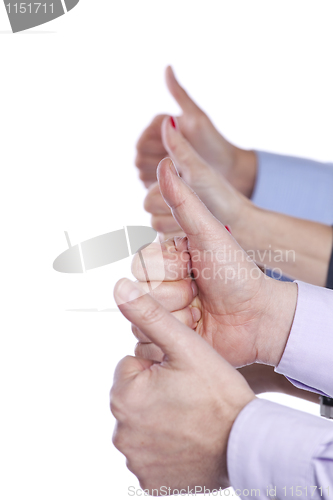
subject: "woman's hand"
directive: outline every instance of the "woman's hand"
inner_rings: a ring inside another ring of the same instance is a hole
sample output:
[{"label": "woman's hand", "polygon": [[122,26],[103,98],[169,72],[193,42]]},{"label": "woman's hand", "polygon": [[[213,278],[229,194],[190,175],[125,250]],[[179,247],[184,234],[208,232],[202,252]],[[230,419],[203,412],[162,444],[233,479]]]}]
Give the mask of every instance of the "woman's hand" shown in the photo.
[{"label": "woman's hand", "polygon": [[[185,181],[196,193],[215,217],[224,224],[232,227],[238,234],[242,234],[242,225],[253,205],[248,199],[231,186],[225,178],[218,173],[206,162],[202,159],[185,138],[178,129],[174,129],[169,118],[165,118],[161,126],[163,142],[180,175]],[[181,235],[179,226],[172,216],[170,209],[164,200],[160,192],[158,183],[153,183],[149,189],[144,204],[145,209],[152,214],[152,226],[167,238],[172,235]]]},{"label": "woman's hand", "polygon": [[[300,219],[258,208],[253,203],[231,186],[225,178],[219,174],[199,156],[182,134],[171,126],[170,120],[166,117],[162,124],[162,135],[163,141],[181,176],[185,181],[197,194],[214,216],[224,224],[230,226],[234,236],[242,247],[247,250],[256,262],[298,279],[320,286],[325,286],[332,247],[333,234],[332,228],[326,225]],[[169,208],[159,191],[159,187],[156,183],[150,187],[145,200],[145,209],[152,214],[152,226],[166,238],[181,234],[179,226],[172,216]]]},{"label": "woman's hand", "polygon": [[[179,129],[197,153],[219,174],[225,177],[232,185],[246,196],[250,197],[255,183],[257,167],[257,160],[254,152],[240,149],[233,145],[222,136],[217,130],[207,115],[200,109],[179,84],[174,75],[172,68],[168,67],[166,71],[166,81],[169,91],[181,108],[182,114],[173,123],[177,122]],[[156,168],[158,164],[168,153],[162,138],[161,129],[162,122],[169,115],[157,115],[144,131],[138,141],[137,148],[136,165],[140,172],[140,178],[147,188],[156,181]]]}]

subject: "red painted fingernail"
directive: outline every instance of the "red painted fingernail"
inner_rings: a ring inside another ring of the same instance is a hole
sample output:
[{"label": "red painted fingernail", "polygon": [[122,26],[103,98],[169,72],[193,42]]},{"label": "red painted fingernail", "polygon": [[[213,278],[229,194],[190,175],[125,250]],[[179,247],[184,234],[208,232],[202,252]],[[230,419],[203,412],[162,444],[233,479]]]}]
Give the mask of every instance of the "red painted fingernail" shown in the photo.
[{"label": "red painted fingernail", "polygon": [[225,225],[225,227],[230,234],[232,234],[230,227],[227,225]]},{"label": "red painted fingernail", "polygon": [[171,124],[174,129],[176,129],[176,124],[174,119],[171,115],[170,120]]}]

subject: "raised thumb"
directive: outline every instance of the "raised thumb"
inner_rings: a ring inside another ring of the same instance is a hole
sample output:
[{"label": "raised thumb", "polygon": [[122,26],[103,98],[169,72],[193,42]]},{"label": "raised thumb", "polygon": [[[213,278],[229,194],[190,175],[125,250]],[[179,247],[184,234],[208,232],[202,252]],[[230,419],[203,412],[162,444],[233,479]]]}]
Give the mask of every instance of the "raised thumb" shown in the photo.
[{"label": "raised thumb", "polygon": [[175,219],[184,232],[188,237],[190,244],[200,250],[214,248],[214,242],[221,244],[221,237],[227,240],[232,240],[231,236],[225,228],[211,213],[196,194],[179,175],[177,170],[173,162],[170,158],[165,158],[160,163],[157,170],[157,175],[161,193],[164,199],[169,206]]},{"label": "raised thumb", "polygon": [[196,113],[201,112],[200,108],[196,104],[190,97],[185,90],[181,87],[176,78],[173,71],[172,67],[168,66],[166,69],[165,74],[166,83],[169,91],[180,107],[184,113]]},{"label": "raised thumb", "polygon": [[179,129],[179,127],[174,128],[170,117],[168,117],[163,120],[161,130],[162,141],[165,148],[177,167],[178,171],[189,185],[195,179],[196,175],[201,173],[197,170],[202,170],[206,166],[195,150],[182,134]]}]

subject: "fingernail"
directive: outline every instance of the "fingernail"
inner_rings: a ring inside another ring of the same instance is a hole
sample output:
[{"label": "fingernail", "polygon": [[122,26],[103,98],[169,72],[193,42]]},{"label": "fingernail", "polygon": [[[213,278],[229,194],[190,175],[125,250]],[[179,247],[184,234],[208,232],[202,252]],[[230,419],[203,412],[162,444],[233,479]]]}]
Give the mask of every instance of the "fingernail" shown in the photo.
[{"label": "fingernail", "polygon": [[[183,246],[184,242],[187,243],[187,236],[182,236],[184,237],[176,236],[178,237],[174,237],[174,241],[176,249],[180,252]],[[186,246],[186,251],[187,249],[187,244]]]},{"label": "fingernail", "polygon": [[232,234],[230,227],[227,225],[225,225],[226,230],[231,234]]},{"label": "fingernail", "polygon": [[177,128],[176,123],[176,121],[173,116],[170,116],[170,120],[171,124],[173,127],[173,128]]},{"label": "fingernail", "polygon": [[125,302],[129,302],[134,300],[142,295],[142,291],[131,281],[130,280],[125,278],[121,283],[117,289],[116,295],[123,301]]},{"label": "fingernail", "polygon": [[171,160],[169,165],[170,169],[172,172],[174,174],[178,176],[179,176],[179,173],[175,165],[172,160]]},{"label": "fingernail", "polygon": [[191,260],[189,260],[187,266],[188,275],[191,275],[192,269]]},{"label": "fingernail", "polygon": [[198,293],[198,288],[195,282],[195,281],[192,280],[191,282],[191,286],[193,293],[193,297],[197,297],[196,296]]},{"label": "fingernail", "polygon": [[191,307],[191,311],[193,319],[195,323],[199,321],[201,318],[201,312],[199,308],[195,307]]}]

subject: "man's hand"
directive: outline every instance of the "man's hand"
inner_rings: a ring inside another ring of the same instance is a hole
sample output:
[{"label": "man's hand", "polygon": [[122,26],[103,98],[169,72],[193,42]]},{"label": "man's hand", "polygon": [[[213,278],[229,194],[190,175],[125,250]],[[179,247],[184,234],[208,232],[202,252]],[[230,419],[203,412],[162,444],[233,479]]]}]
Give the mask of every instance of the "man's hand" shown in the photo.
[{"label": "man's hand", "polygon": [[[178,126],[185,137],[201,157],[220,174],[224,176],[232,185],[246,196],[250,198],[255,183],[257,166],[256,161],[256,156],[254,152],[240,149],[228,142],[217,130],[207,115],[200,109],[179,84],[174,75],[172,68],[168,67],[165,75],[168,89],[182,110],[182,114],[177,119]],[[167,150],[161,136],[161,127],[163,120],[169,115],[158,115],[144,131],[138,141],[137,148],[136,165],[140,172],[140,178],[147,188],[156,181],[156,166],[167,154]]]},{"label": "man's hand", "polygon": [[229,487],[226,454],[228,440],[231,428],[240,411],[255,398],[253,393],[242,376],[234,369],[192,330],[181,323],[148,295],[141,296],[141,288],[125,279],[117,283],[115,290],[115,301],[122,303],[119,307],[124,316],[138,327],[150,341],[156,344],[163,353],[163,361],[159,363],[140,358],[126,357],[117,366],[111,391],[111,410],[117,421],[113,439],[114,445],[127,457],[127,467],[138,477],[141,487],[156,495],[162,486],[173,489],[192,489],[196,486],[212,490]]},{"label": "man's hand", "polygon": [[[215,219],[196,195],[177,174],[172,161],[167,158],[160,163],[158,173],[160,190],[175,219],[186,235],[185,239],[175,240],[173,247],[170,243],[164,257],[170,269],[166,271],[166,281],[154,290],[154,297],[158,300],[165,301],[166,288],[173,281],[173,292],[165,306],[171,311],[180,314],[184,307],[190,308],[195,307],[196,314],[200,312],[201,316],[197,323],[196,331],[204,338],[226,359],[234,366],[238,367],[257,362],[277,366],[283,353],[290,331],[297,302],[297,284],[279,282],[266,277],[244,251],[240,247],[223,225]],[[184,305],[183,290],[190,287],[189,278],[180,277],[178,269],[183,255],[185,260],[190,257],[192,273],[198,292],[189,305]],[[142,252],[149,277],[153,281],[157,270],[154,252],[146,250]],[[145,282],[145,272],[142,268],[140,261],[136,256],[133,261],[132,272],[139,281]],[[141,343],[137,348],[137,354],[144,356],[147,345],[136,327],[135,332]],[[154,349],[154,359],[159,359],[161,355],[156,347],[149,345],[149,357]],[[148,286],[143,282],[142,287]]]}]

